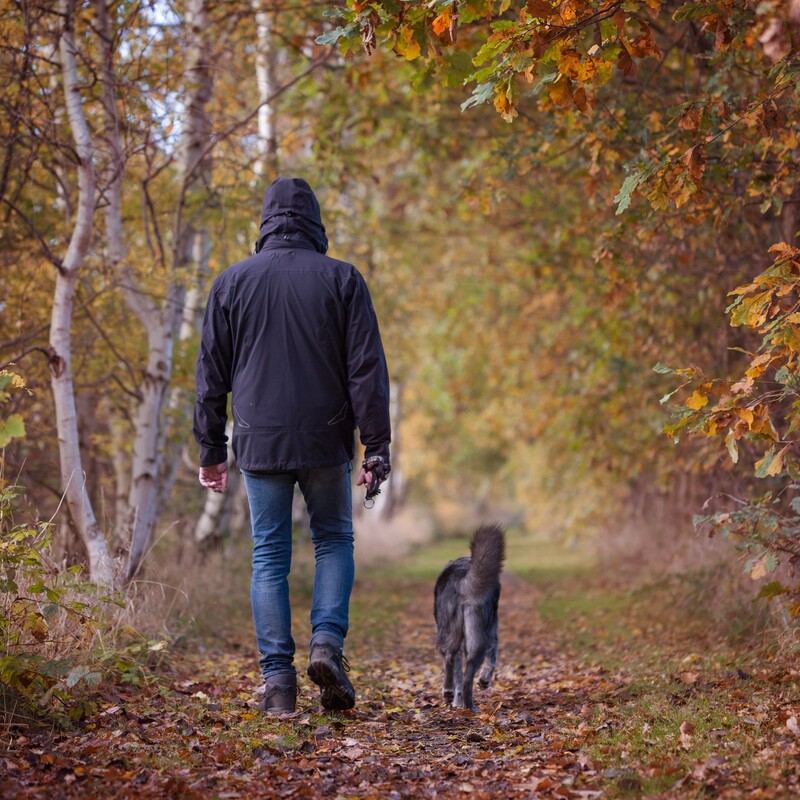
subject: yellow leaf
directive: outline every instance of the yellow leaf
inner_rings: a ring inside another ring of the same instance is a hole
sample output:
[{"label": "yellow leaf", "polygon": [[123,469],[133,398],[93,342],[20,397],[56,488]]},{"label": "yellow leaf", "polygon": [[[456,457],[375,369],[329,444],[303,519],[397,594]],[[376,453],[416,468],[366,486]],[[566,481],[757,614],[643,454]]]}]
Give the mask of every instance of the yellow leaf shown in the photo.
[{"label": "yellow leaf", "polygon": [[768,352],[758,356],[751,361],[750,367],[746,370],[745,375],[749,378],[755,378],[760,376],[767,369],[773,358],[773,354]]},{"label": "yellow leaf", "polygon": [[741,285],[732,290],[727,293],[730,295],[745,294],[757,287],[757,283],[750,283],[752,284]]},{"label": "yellow leaf", "polygon": [[452,18],[451,11],[451,7],[448,7],[434,19],[432,25],[434,33],[438,36],[440,36],[449,30]]},{"label": "yellow leaf", "polygon": [[24,627],[39,643],[44,642],[49,632],[49,629],[42,615],[35,611],[27,616]]},{"label": "yellow leaf", "polygon": [[580,68],[581,62],[581,56],[576,50],[569,48],[563,50],[559,58],[558,67],[561,73],[571,78],[575,78]]},{"label": "yellow leaf", "polygon": [[736,438],[733,430],[730,430],[726,436],[725,442],[731,461],[737,465],[739,457],[738,446],[736,442]]},{"label": "yellow leaf", "polygon": [[495,96],[494,103],[495,108],[505,121],[510,122],[516,117],[518,113],[504,90],[500,89]]},{"label": "yellow leaf", "polygon": [[754,419],[750,426],[751,431],[755,433],[764,434],[775,441],[779,438],[774,426],[769,415],[769,412],[766,406],[760,404],[753,407]]},{"label": "yellow leaf", "polygon": [[791,246],[783,241],[778,243],[774,244],[768,248],[768,252],[778,254],[778,259],[783,259],[788,260],[800,257],[800,249]]},{"label": "yellow leaf", "polygon": [[698,388],[686,402],[687,407],[693,410],[698,410],[704,407],[708,402],[708,397]]},{"label": "yellow leaf", "polygon": [[551,100],[555,105],[563,107],[569,105],[572,101],[571,81],[567,77],[560,75],[556,81],[551,86],[549,92],[549,96]]},{"label": "yellow leaf", "polygon": [[571,79],[581,81],[587,81],[596,73],[597,69],[592,58],[583,59],[577,51],[571,48],[563,50],[559,59],[558,67],[560,72]]},{"label": "yellow leaf", "polygon": [[562,24],[566,26],[572,25],[577,20],[577,11],[570,3],[563,3],[559,9],[559,17]]},{"label": "yellow leaf", "polygon": [[419,44],[414,37],[414,32],[412,28],[408,27],[402,27],[400,37],[395,47],[396,52],[410,61],[415,59],[421,54],[421,49]]},{"label": "yellow leaf", "polygon": [[784,456],[789,448],[789,445],[786,446],[776,453],[765,473],[766,476],[777,476],[783,469]]}]

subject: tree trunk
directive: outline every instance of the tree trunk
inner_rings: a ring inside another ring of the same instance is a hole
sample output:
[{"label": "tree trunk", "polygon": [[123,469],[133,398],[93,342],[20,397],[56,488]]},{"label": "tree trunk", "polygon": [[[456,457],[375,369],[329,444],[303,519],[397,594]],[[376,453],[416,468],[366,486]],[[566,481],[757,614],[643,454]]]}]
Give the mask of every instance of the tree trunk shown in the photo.
[{"label": "tree trunk", "polygon": [[[194,540],[198,548],[204,552],[213,548],[223,537],[220,530],[222,520],[225,515],[225,507],[233,487],[229,484],[228,493],[218,493],[208,490],[206,494],[203,511],[194,529]],[[225,430],[229,440],[232,434],[232,420],[229,420]]]},{"label": "tree trunk", "polygon": [[275,128],[275,118],[274,103],[269,101],[275,89],[275,52],[272,41],[273,18],[272,13],[264,10],[264,0],[252,0],[255,14],[257,37],[257,45],[255,63],[256,80],[258,91],[258,133],[257,144],[258,158],[254,165],[255,185],[263,184],[268,175],[277,175],[277,138]]},{"label": "tree trunk", "polygon": [[[127,501],[130,490],[130,458],[126,433],[128,428],[127,421],[116,419],[111,422],[111,437],[113,453],[113,459],[115,478],[115,495],[114,528],[116,535],[114,546],[119,549],[123,544],[119,537],[125,530],[127,518]],[[125,430],[121,429],[124,424]]]},{"label": "tree trunk", "polygon": [[789,198],[784,204],[780,220],[780,227],[783,240],[794,247],[800,226],[800,185],[793,190]]},{"label": "tree trunk", "polygon": [[104,115],[104,129],[103,136],[107,158],[105,224],[109,263],[119,277],[127,303],[147,333],[148,351],[147,364],[138,390],[139,398],[134,418],[134,433],[129,482],[118,477],[118,483],[128,485],[127,507],[124,514],[124,530],[131,539],[126,576],[129,581],[136,575],[151,544],[158,509],[157,498],[157,479],[161,456],[161,429],[162,409],[172,370],[173,338],[183,291],[174,281],[168,285],[164,302],[160,308],[141,289],[126,258],[122,221],[122,180],[126,169],[118,119],[111,26],[106,0],[95,0],[94,4],[102,54],[101,72]]},{"label": "tree trunk", "polygon": [[127,526],[131,533],[131,546],[127,570],[127,579],[131,580],[136,576],[151,545],[158,511],[157,481],[162,455],[162,411],[171,375],[173,351],[173,335],[184,290],[173,282],[169,287],[163,309],[149,316],[152,321],[148,326],[148,362],[143,381],[139,388],[141,396],[136,415]]},{"label": "tree trunk", "polygon": [[[264,189],[268,177],[277,173],[277,141],[274,123],[274,107],[270,99],[275,89],[275,57],[272,45],[272,13],[263,10],[263,0],[252,0],[255,13],[258,46],[256,51],[255,66],[259,105],[258,114],[257,160],[254,164],[255,179],[252,185]],[[228,520],[239,519],[244,515],[231,510],[243,507],[246,503],[243,481],[231,481],[227,492],[221,495],[207,490],[204,508],[195,527],[194,540],[202,547],[207,548],[224,538],[221,527]],[[232,424],[228,425],[226,432],[230,440],[232,433]],[[229,456],[229,465],[233,466],[233,459]]]},{"label": "tree trunk", "polygon": [[66,109],[78,159],[77,173],[79,197],[73,230],[67,252],[57,277],[50,329],[50,364],[59,446],[61,479],[70,513],[86,548],[91,581],[104,586],[113,586],[112,566],[105,537],[97,522],[87,489],[80,452],[71,358],[71,324],[76,282],[81,265],[90,247],[93,229],[95,182],[92,139],[82,107],[77,68],[74,24],[76,3],[62,0],[59,7],[64,26],[61,34],[60,50]]},{"label": "tree trunk", "polygon": [[392,471],[388,480],[384,485],[386,497],[380,509],[381,518],[388,519],[400,508],[403,499],[404,481],[404,475],[400,468],[401,460],[400,436],[402,413],[402,393],[401,384],[394,382],[391,386],[390,417],[392,434],[391,455]]}]

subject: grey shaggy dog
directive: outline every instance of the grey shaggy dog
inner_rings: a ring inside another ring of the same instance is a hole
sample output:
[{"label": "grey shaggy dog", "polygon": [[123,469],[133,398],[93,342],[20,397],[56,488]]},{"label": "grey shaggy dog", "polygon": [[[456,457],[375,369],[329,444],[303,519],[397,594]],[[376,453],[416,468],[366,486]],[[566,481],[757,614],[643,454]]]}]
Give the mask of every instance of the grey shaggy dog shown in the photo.
[{"label": "grey shaggy dog", "polygon": [[500,575],[505,556],[505,532],[498,524],[484,524],[474,534],[471,544],[471,556],[449,562],[437,579],[434,591],[434,615],[437,627],[437,647],[444,660],[443,699],[454,707],[477,711],[473,696],[473,681],[479,669],[478,682],[482,689],[488,688],[494,675],[498,652],[498,609],[500,593]]}]

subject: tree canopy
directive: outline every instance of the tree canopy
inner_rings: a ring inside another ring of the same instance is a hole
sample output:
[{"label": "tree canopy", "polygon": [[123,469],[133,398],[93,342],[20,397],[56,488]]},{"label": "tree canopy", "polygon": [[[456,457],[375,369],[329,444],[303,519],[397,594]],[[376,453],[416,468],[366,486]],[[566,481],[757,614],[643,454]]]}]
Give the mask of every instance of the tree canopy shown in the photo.
[{"label": "tree canopy", "polygon": [[314,4],[271,2],[63,3],[59,12],[26,2],[2,10],[2,174],[3,362],[23,377],[31,393],[10,394],[7,419],[24,420],[26,435],[5,445],[5,481],[21,470],[35,506],[47,517],[70,479],[57,467],[59,443],[50,391],[59,353],[48,337],[55,292],[80,207],[81,157],[65,97],[64,35],[74,29],[77,86],[91,144],[95,183],[86,252],[75,278],[71,352],[79,446],[87,490],[113,554],[127,554],[134,540],[147,552],[154,530],[172,524],[170,496],[199,516],[189,419],[198,312],[212,276],[252,251],[263,187],[277,174],[301,174],[319,191],[334,253],[364,271],[378,309],[396,392],[398,457],[407,497],[423,502],[442,494],[514,503],[528,524],[585,534],[624,517],[642,495],[679,498],[687,514],[716,492],[779,499],[784,550],[797,467],[798,227],[798,10],[795,3],[550,0],[463,0]]}]

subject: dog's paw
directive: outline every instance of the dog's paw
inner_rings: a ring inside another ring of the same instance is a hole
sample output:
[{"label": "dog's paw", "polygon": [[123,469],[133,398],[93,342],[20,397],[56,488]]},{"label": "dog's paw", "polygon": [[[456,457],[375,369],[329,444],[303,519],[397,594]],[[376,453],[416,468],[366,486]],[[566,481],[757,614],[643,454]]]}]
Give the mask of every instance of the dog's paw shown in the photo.
[{"label": "dog's paw", "polygon": [[452,705],[454,697],[454,692],[449,690],[444,690],[442,694],[443,699],[447,705]]},{"label": "dog's paw", "polygon": [[490,679],[479,678],[478,683],[479,688],[484,689],[482,690],[488,689],[491,683]]}]

